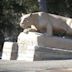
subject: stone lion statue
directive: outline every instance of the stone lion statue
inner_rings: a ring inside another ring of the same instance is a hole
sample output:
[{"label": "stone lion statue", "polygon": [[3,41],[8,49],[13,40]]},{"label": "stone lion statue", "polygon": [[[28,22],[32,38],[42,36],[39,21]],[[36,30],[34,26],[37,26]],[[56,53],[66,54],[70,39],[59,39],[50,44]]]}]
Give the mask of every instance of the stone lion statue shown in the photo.
[{"label": "stone lion statue", "polygon": [[[57,15],[47,13],[43,12],[35,12],[37,13],[33,13],[22,15],[20,23],[20,26],[26,31],[24,32],[28,31],[33,30],[33,31],[37,31],[42,33],[46,33],[50,36],[53,35],[53,32],[60,32],[58,31],[62,32],[66,32],[66,34],[71,35],[72,35],[72,19],[70,18],[65,17]],[[35,28],[32,29],[31,26],[32,24]],[[28,29],[29,29],[30,30],[28,30]]]}]

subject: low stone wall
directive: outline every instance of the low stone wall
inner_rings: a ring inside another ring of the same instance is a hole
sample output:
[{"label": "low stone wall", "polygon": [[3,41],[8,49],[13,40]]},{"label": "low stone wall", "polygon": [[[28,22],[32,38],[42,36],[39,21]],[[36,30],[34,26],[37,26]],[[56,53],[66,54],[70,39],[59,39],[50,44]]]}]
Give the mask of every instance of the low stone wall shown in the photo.
[{"label": "low stone wall", "polygon": [[14,60],[13,62],[13,60],[9,61],[5,60],[0,60],[0,72],[72,72],[72,60],[57,60],[49,61],[51,60],[45,61],[38,61],[30,62],[18,61]]}]

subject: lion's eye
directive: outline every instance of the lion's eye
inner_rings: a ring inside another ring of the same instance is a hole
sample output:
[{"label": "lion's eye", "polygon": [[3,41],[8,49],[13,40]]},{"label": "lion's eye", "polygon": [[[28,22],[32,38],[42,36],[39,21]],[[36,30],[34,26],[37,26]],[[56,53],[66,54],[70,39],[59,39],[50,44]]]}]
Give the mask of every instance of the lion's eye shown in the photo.
[{"label": "lion's eye", "polygon": [[27,21],[27,19],[24,19],[24,21]]},{"label": "lion's eye", "polygon": [[29,22],[28,19],[27,22]]},{"label": "lion's eye", "polygon": [[26,19],[25,20],[26,22],[30,22]]}]

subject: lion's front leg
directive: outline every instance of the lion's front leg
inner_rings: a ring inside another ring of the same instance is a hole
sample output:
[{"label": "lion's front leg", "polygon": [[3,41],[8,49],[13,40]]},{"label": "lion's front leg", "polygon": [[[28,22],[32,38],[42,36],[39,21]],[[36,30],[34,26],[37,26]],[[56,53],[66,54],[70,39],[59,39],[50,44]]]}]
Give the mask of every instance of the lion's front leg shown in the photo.
[{"label": "lion's front leg", "polygon": [[53,35],[53,31],[52,26],[51,24],[47,24],[47,34],[48,36],[52,36]]},{"label": "lion's front leg", "polygon": [[25,33],[32,32],[36,32],[37,30],[31,28],[27,28],[26,30],[25,28],[23,32]]},{"label": "lion's front leg", "polygon": [[27,28],[23,30],[24,33],[28,33],[31,29],[32,28]]}]

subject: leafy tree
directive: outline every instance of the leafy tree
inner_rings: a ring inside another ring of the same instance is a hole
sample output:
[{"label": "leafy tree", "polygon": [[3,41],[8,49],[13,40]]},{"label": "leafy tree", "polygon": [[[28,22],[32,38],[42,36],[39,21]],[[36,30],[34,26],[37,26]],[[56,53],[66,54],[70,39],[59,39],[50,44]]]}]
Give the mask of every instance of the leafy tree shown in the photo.
[{"label": "leafy tree", "polygon": [[[19,21],[20,21],[20,18],[22,13],[36,12],[35,11],[38,11],[38,3],[37,3],[37,0],[0,0],[0,30],[4,34],[4,37],[11,37],[12,39],[11,40],[15,40],[15,38],[17,38],[17,36],[21,30],[22,31],[22,29],[19,27]],[[13,38],[12,37],[13,37]]]},{"label": "leafy tree", "polygon": [[64,16],[68,17],[72,17],[72,0],[47,0],[47,9],[49,13],[52,13]]}]

